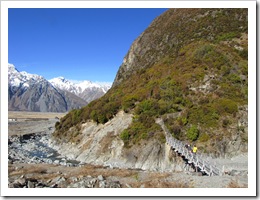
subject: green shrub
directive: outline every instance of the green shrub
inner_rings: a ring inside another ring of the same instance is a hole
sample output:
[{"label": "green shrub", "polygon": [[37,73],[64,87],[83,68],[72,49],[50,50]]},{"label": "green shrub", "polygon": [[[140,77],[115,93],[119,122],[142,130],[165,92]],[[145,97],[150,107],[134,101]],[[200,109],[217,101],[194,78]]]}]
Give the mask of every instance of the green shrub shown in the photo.
[{"label": "green shrub", "polygon": [[200,59],[204,58],[205,55],[209,53],[209,52],[213,50],[213,47],[210,45],[206,44],[202,46],[195,51],[193,55],[196,60],[200,60]]},{"label": "green shrub", "polygon": [[93,121],[98,122],[98,115],[96,110],[92,110],[91,114],[90,112],[90,117]]},{"label": "green shrub", "polygon": [[179,104],[183,103],[183,99],[181,97],[177,97],[174,99],[174,103]]},{"label": "green shrub", "polygon": [[185,126],[188,122],[187,118],[185,117],[178,117],[177,119],[178,123],[182,126]]},{"label": "green shrub", "polygon": [[161,115],[166,114],[164,113],[168,113],[167,112],[171,107],[171,103],[168,102],[162,99],[161,98],[158,102],[159,108],[158,113]]},{"label": "green shrub", "polygon": [[228,77],[229,80],[233,83],[241,83],[241,78],[236,74],[230,74]]},{"label": "green shrub", "polygon": [[59,121],[58,120],[55,124],[55,128],[59,130],[61,127],[61,125]]},{"label": "green shrub", "polygon": [[215,112],[213,112],[212,115],[212,119],[218,120],[219,119],[219,115]]},{"label": "green shrub", "polygon": [[198,124],[199,122],[201,126],[206,127],[217,127],[219,115],[217,109],[215,108],[215,104],[209,103],[204,105],[195,106],[189,109],[188,114],[188,119],[189,123],[194,124]]},{"label": "green shrub", "polygon": [[238,38],[242,35],[240,33],[236,32],[227,32],[229,33],[224,33],[217,36],[217,41],[232,40],[230,39],[237,38]]},{"label": "green shrub", "polygon": [[142,101],[142,102],[138,104],[138,106],[136,110],[136,114],[140,114],[144,112],[152,110],[153,104],[154,103],[150,100],[146,100]]},{"label": "green shrub", "polygon": [[199,140],[201,142],[207,142],[210,138],[210,136],[208,134],[204,133],[200,135]]},{"label": "green shrub", "polygon": [[160,132],[161,133],[158,133],[157,137],[161,144],[162,144],[166,143],[166,139],[164,134]]},{"label": "green shrub", "polygon": [[137,101],[137,97],[135,95],[131,95],[129,96],[125,96],[122,101],[122,109],[126,112],[128,112],[135,107],[135,102]]},{"label": "green shrub", "polygon": [[80,120],[80,116],[82,112],[82,110],[80,109],[75,109],[71,111],[72,119],[72,124],[77,124]]},{"label": "green shrub", "polygon": [[125,129],[125,131],[124,129],[120,135],[120,137],[124,142],[125,143],[129,141],[130,135],[128,131],[128,130]]},{"label": "green shrub", "polygon": [[108,120],[106,116],[105,115],[105,114],[100,113],[98,116],[98,123],[102,123],[103,124],[107,122]]},{"label": "green shrub", "polygon": [[237,112],[238,111],[238,107],[236,102],[229,99],[222,99],[224,98],[220,99],[216,102],[216,107],[218,111],[219,114],[226,113],[233,114]]},{"label": "green shrub", "polygon": [[248,58],[248,50],[246,49],[241,50],[243,51],[239,51],[239,54],[242,58],[247,60]]},{"label": "green shrub", "polygon": [[198,126],[193,125],[188,129],[187,134],[187,136],[189,140],[193,141],[197,140],[199,135],[199,131],[197,127]]},{"label": "green shrub", "polygon": [[222,120],[222,127],[227,128],[230,123],[231,123],[230,120],[229,120],[225,118],[225,119]]},{"label": "green shrub", "polygon": [[147,139],[148,138],[148,134],[149,133],[145,132],[141,134],[141,139]]},{"label": "green shrub", "polygon": [[180,136],[181,132],[181,126],[179,124],[175,123],[171,128],[171,131],[174,137],[178,139],[180,139],[180,138],[181,134]]}]

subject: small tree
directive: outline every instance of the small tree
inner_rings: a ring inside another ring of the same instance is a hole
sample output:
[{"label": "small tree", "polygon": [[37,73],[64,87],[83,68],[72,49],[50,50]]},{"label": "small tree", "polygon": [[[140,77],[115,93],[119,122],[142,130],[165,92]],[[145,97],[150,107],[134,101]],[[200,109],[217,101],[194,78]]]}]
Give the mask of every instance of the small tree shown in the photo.
[{"label": "small tree", "polygon": [[187,136],[189,140],[193,141],[197,140],[197,139],[199,135],[199,131],[197,127],[198,126],[193,125],[188,129],[187,134]]}]

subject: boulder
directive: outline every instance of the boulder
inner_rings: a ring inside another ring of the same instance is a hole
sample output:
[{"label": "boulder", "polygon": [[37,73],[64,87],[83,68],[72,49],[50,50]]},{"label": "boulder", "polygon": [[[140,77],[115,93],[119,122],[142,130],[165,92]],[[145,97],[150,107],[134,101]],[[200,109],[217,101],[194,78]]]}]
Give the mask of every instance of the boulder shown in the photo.
[{"label": "boulder", "polygon": [[27,183],[27,187],[30,188],[35,188],[35,186],[34,182],[28,181]]},{"label": "boulder", "polygon": [[97,177],[99,181],[103,181],[104,179],[105,178],[101,175],[100,175]]}]

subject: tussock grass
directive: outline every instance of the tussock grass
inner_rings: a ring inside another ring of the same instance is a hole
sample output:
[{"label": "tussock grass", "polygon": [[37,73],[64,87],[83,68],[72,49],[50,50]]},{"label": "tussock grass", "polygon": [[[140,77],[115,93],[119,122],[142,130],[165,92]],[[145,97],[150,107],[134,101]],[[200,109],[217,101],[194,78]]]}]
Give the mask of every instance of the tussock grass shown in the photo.
[{"label": "tussock grass", "polygon": [[237,180],[231,180],[229,184],[228,183],[227,188],[247,188],[248,186],[249,185],[239,183]]}]

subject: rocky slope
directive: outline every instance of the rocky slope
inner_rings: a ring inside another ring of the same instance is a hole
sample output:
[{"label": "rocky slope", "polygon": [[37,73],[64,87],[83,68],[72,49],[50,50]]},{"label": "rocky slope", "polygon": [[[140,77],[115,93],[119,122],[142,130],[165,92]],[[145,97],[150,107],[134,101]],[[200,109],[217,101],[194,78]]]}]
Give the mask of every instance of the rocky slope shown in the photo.
[{"label": "rocky slope", "polygon": [[[247,61],[247,9],[170,9],[154,20],[151,24],[136,40],[130,48],[117,74],[112,88],[101,98],[78,110],[70,112],[57,123],[53,137],[54,145],[59,151],[72,156],[76,159],[95,164],[115,164],[121,167],[141,168],[148,170],[166,171],[170,169],[179,170],[181,161],[170,153],[169,147],[165,146],[165,139],[162,129],[155,121],[156,117],[161,117],[174,137],[188,143],[196,144],[201,153],[215,157],[229,158],[247,152],[247,139],[248,135],[247,124],[247,90],[248,86]],[[130,120],[121,121],[125,116],[129,116]],[[72,153],[65,150],[72,147]]]},{"label": "rocky slope", "polygon": [[[174,57],[183,56],[185,52],[181,51],[182,47],[188,44],[202,39],[210,42],[229,41],[234,38],[239,38],[240,33],[247,32],[247,9],[196,9],[188,8],[186,9],[170,9],[155,19],[145,31],[133,42],[118,71],[115,79],[113,85],[117,85],[132,74],[141,69],[144,69],[150,67],[166,57]],[[232,46],[233,49],[244,50],[241,44],[237,45],[231,42],[227,42]]]},{"label": "rocky slope", "polygon": [[[167,144],[162,144],[155,139],[147,142],[141,143],[138,148],[134,147],[128,149],[124,148],[124,142],[120,139],[119,134],[131,124],[132,120],[132,114],[127,114],[121,111],[110,121],[105,124],[97,124],[93,122],[88,122],[81,126],[82,134],[79,134],[75,128],[71,128],[67,134],[73,135],[73,138],[69,139],[69,144],[67,138],[61,138],[61,141],[52,139],[49,145],[55,149],[63,155],[66,155],[68,158],[77,160],[86,163],[97,165],[103,165],[111,167],[124,168],[136,168],[144,170],[163,171],[171,171],[176,170],[182,171],[182,167],[183,163],[181,159],[170,154],[170,148]],[[178,161],[174,163],[173,160]]]}]

